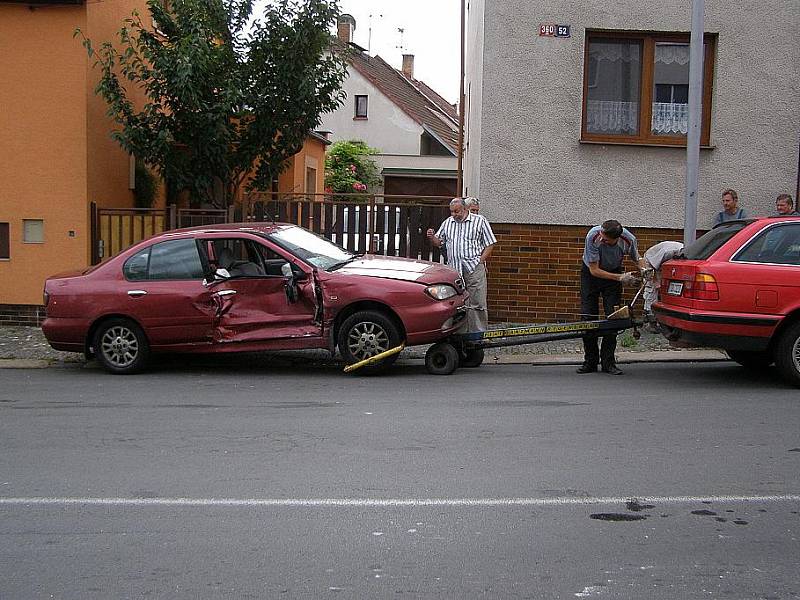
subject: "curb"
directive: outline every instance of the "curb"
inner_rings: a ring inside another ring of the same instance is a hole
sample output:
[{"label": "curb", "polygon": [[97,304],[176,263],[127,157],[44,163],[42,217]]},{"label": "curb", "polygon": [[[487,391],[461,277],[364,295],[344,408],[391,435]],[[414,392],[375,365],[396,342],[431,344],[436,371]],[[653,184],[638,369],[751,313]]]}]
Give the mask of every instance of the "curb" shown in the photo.
[{"label": "curb", "polygon": [[[717,362],[731,360],[720,350],[674,350],[672,351],[622,352],[617,354],[617,364],[624,364],[675,362],[683,363],[698,362]],[[534,366],[561,365],[581,365],[583,355],[575,353],[568,354],[507,354],[487,355],[483,366],[504,365],[530,365]],[[89,369],[100,368],[95,362],[89,363],[81,361],[68,361],[53,359],[0,359],[0,369],[84,368]],[[333,362],[329,359],[310,358],[306,359],[298,359],[308,364],[319,364],[340,366],[338,362]],[[424,363],[424,357],[416,356],[400,357],[399,363]]]}]

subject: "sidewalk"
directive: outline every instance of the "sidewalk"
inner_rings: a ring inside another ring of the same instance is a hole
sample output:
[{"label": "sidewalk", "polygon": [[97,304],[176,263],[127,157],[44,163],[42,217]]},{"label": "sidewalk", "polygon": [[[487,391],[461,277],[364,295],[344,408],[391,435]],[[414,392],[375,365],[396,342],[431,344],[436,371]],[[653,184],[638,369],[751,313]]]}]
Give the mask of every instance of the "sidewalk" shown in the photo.
[{"label": "sidewalk", "polygon": [[[0,327],[0,368],[88,367],[82,354],[57,351],[50,347],[39,328],[33,327]],[[728,360],[728,356],[721,351],[712,349],[672,349],[665,338],[659,334],[643,331],[639,340],[635,340],[630,332],[626,331],[619,336],[617,350],[618,363],[680,361],[684,362]],[[484,365],[501,364],[529,364],[536,365],[559,364],[581,364],[583,355],[581,339],[575,339],[486,350]],[[266,359],[273,358],[282,362],[312,362],[322,364],[338,364],[338,359],[331,359],[327,351],[320,350],[262,353]],[[427,346],[407,348],[400,356],[400,361],[419,361],[424,359]]]}]

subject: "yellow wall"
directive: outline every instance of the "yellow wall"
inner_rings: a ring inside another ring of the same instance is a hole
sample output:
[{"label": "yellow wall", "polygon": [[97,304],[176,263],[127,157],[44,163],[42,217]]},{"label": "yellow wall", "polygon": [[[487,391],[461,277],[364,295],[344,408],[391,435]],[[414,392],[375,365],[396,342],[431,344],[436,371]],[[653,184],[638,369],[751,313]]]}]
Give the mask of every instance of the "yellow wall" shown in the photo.
[{"label": "yellow wall", "polygon": [[[72,36],[75,27],[84,26],[85,11],[83,6],[43,6],[31,11],[27,6],[0,4],[0,149],[0,222],[8,222],[10,233],[10,261],[0,261],[0,304],[41,304],[43,282],[46,275],[57,271],[86,265],[89,232],[86,200],[86,55]],[[44,244],[22,244],[22,219],[44,219]]]},{"label": "yellow wall", "polygon": [[316,168],[316,193],[324,193],[324,169],[326,145],[321,141],[312,137],[307,138],[301,151],[289,160],[287,168],[281,173],[278,179],[278,188],[281,193],[307,193],[306,178],[306,167]]},{"label": "yellow wall", "polygon": [[[117,127],[106,115],[107,105],[103,99],[94,93],[100,74],[99,69],[90,69],[86,81],[87,133],[87,199],[101,207],[132,207],[134,203],[133,193],[130,187],[130,157],[109,134]],[[116,33],[135,8],[146,22],[147,8],[143,0],[109,0],[86,3],[87,37],[92,39],[96,48],[103,41],[117,41]],[[138,107],[144,104],[144,94],[139,90],[128,90]],[[158,191],[163,193],[163,184]]]},{"label": "yellow wall", "polygon": [[[99,75],[74,32],[78,27],[98,46],[104,41],[116,40],[115,33],[134,9],[147,15],[145,0],[107,0],[84,4],[29,7],[21,4],[5,4],[0,0],[0,159],[0,222],[9,222],[10,260],[0,260],[0,304],[41,304],[44,278],[61,271],[86,268],[91,261],[90,201],[102,207],[132,207],[134,198],[130,188],[130,158],[109,135],[115,126],[105,114],[107,104],[93,93]],[[280,178],[280,191],[306,192],[305,166],[317,166],[317,192],[323,192],[325,144],[311,137]],[[44,220],[44,242],[38,245],[22,243],[22,219]],[[160,186],[158,206],[164,206],[164,185]],[[144,97],[139,93],[134,99],[140,104]]]},{"label": "yellow wall", "polygon": [[[93,93],[98,75],[74,31],[79,28],[98,45],[101,41],[110,40],[135,7],[144,13],[145,2],[141,0],[123,0],[74,5],[37,6],[32,10],[21,4],[0,4],[0,140],[0,222],[8,222],[10,233],[10,260],[0,260],[0,304],[41,304],[44,278],[56,272],[87,267],[91,258],[89,202],[94,201],[101,206],[128,207],[133,205],[133,196],[129,186],[129,156],[109,137],[113,124],[105,115],[106,104]],[[44,244],[26,244],[22,242],[22,219],[44,219]]]}]

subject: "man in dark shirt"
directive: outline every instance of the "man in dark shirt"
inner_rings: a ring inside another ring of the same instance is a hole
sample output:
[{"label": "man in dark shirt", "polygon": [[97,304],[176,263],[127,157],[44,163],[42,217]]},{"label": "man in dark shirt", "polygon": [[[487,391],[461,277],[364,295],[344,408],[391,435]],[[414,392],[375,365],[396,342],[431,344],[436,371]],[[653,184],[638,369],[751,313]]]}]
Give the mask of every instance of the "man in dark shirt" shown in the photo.
[{"label": "man in dark shirt", "polygon": [[[607,220],[602,225],[594,227],[587,233],[582,263],[581,280],[581,314],[583,320],[597,320],[599,316],[599,300],[602,295],[605,316],[610,315],[621,302],[622,286],[637,283],[637,273],[623,273],[622,263],[625,256],[629,256],[638,270],[639,260],[636,238],[616,220]],[[584,362],[576,372],[580,374],[595,372],[600,362],[603,372],[619,376],[623,373],[616,365],[615,353],[616,345],[616,334],[603,336],[602,347],[599,351],[597,334],[590,333],[583,337],[584,351]]]},{"label": "man in dark shirt", "polygon": [[775,216],[800,216],[800,214],[793,207],[793,200],[790,194],[780,194],[776,200],[776,212]]}]

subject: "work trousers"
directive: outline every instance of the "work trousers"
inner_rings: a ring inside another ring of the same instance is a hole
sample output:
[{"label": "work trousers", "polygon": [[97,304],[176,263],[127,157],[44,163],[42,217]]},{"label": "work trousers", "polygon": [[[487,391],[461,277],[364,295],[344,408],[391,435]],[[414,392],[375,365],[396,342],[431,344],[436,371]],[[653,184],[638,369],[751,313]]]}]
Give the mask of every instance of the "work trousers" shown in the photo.
[{"label": "work trousers", "polygon": [[[599,301],[602,296],[605,317],[609,316],[621,302],[622,292],[622,285],[616,281],[598,278],[591,275],[589,268],[582,263],[581,278],[581,319],[589,321],[599,319]],[[584,353],[584,364],[594,368],[600,363],[604,369],[615,365],[616,333],[603,336],[601,349],[598,351],[598,335],[594,333],[588,333],[583,337]],[[621,268],[614,272],[622,272]]]},{"label": "work trousers", "polygon": [[485,331],[488,327],[487,292],[487,277],[485,264],[481,262],[477,266],[473,272],[463,274],[464,283],[469,295],[467,316],[468,332],[480,332]]}]

